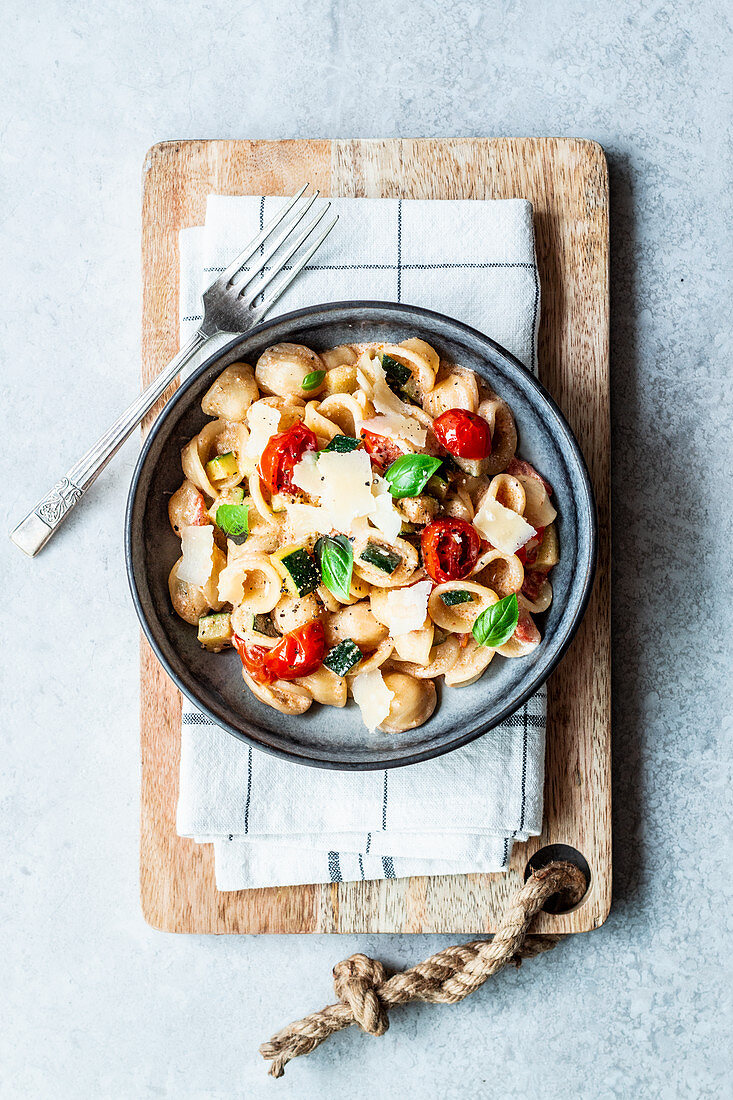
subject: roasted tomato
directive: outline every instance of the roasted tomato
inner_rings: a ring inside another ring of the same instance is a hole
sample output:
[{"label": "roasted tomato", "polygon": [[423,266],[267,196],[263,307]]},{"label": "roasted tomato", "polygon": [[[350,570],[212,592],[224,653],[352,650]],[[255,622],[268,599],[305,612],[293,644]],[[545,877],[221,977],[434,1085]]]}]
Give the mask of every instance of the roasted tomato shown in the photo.
[{"label": "roasted tomato", "polygon": [[537,600],[547,577],[547,571],[530,570],[525,573],[521,590],[522,594],[533,603]]},{"label": "roasted tomato", "polygon": [[487,421],[478,415],[458,408],[448,410],[434,420],[433,430],[441,445],[452,455],[459,458],[474,460],[485,459],[491,452],[491,433]]},{"label": "roasted tomato", "polygon": [[323,624],[320,620],[314,620],[285,634],[274,648],[266,651],[264,661],[265,669],[277,679],[290,680],[309,675],[320,667],[326,650],[326,642]]},{"label": "roasted tomato", "polygon": [[518,623],[513,636],[519,643],[536,645],[541,641],[539,631],[530,614],[524,608],[520,608]]},{"label": "roasted tomato", "polygon": [[381,469],[384,470],[405,453],[394,441],[388,438],[363,429],[361,434],[365,448],[373,463]]},{"label": "roasted tomato", "polygon": [[455,518],[443,518],[435,521],[426,526],[421,537],[421,546],[424,565],[430,577],[438,583],[462,578],[468,575],[479,557],[481,546],[479,535],[475,528],[467,521]]},{"label": "roasted tomato", "polygon": [[266,647],[253,644],[248,644],[238,635],[234,634],[232,640],[234,647],[237,651],[247,672],[258,682],[264,684],[272,683],[277,677],[265,668],[265,658],[270,651]]},{"label": "roasted tomato", "polygon": [[262,454],[260,461],[260,475],[272,493],[285,492],[294,494],[299,491],[292,481],[293,470],[306,452],[319,449],[316,435],[300,421],[296,421],[290,428],[271,437]]},{"label": "roasted tomato", "polygon": [[325,632],[321,620],[314,620],[284,635],[273,648],[247,643],[237,635],[233,635],[233,644],[238,653],[247,672],[259,683],[269,684],[278,679],[291,680],[313,673],[321,664],[326,648]]}]

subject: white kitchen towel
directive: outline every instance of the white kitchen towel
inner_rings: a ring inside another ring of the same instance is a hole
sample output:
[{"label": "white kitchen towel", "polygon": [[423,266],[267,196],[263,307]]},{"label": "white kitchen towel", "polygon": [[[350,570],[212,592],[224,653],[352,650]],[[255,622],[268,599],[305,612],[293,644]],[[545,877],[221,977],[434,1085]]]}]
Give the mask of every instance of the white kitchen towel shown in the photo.
[{"label": "white kitchen towel", "polygon": [[[546,699],[544,688],[511,718],[471,744],[435,760],[379,772],[344,772],[307,768],[252,749],[218,728],[184,699],[177,829],[180,835],[214,844],[217,889],[228,890],[294,884],[502,870],[508,866],[513,842],[540,833],[542,818]],[[493,337],[536,373],[540,294],[529,201],[436,201],[337,199],[332,202],[341,219],[323,246],[276,306],[279,313],[320,302],[365,299],[409,302],[451,315]],[[201,321],[201,292],[273,214],[281,198],[209,196],[205,226],[181,231],[180,337],[183,343]]]}]

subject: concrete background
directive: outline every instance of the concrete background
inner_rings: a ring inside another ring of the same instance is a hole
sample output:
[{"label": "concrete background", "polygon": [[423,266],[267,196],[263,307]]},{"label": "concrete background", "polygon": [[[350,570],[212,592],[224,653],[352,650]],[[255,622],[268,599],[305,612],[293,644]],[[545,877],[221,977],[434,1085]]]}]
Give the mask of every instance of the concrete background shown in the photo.
[{"label": "concrete background", "polygon": [[359,948],[401,967],[448,943],[447,937],[196,938],[159,934],[145,926],[137,904],[138,632],[120,560],[123,505],[138,442],[131,441],[61,536],[33,563],[0,540],[4,597],[0,927],[0,1095],[13,1098],[428,1097],[720,1097],[731,1094],[730,845],[730,485],[730,163],[728,143],[731,39],[723,2],[511,2],[301,0],[116,3],[5,0],[2,83],[2,519],[7,530],[137,391],[139,363],[139,181],[144,152],[165,138],[557,134],[596,138],[607,150],[612,180],[615,592],[615,903],[604,929],[571,939],[549,956],[502,975],[461,1006],[403,1009],[379,1043],[350,1031],[291,1067],[280,1083],[269,1081],[255,1047],[279,1025],[329,1000],[331,964]]}]

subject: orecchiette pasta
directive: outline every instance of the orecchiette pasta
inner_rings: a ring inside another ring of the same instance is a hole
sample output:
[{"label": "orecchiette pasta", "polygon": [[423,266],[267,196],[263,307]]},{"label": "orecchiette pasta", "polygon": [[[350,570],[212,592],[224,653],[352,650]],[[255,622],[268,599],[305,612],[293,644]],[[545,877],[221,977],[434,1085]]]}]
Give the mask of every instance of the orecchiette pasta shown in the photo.
[{"label": "orecchiette pasta", "polygon": [[317,371],[324,371],[324,364],[318,354],[302,345],[287,343],[283,343],[267,348],[258,361],[255,368],[255,377],[261,392],[288,398],[294,397],[303,398],[316,396],[324,384],[322,380],[310,385],[303,386],[303,382]]},{"label": "orecchiette pasta", "polygon": [[245,363],[236,362],[226,367],[209,389],[202,400],[202,410],[206,415],[233,421],[243,421],[249,407],[260,396],[252,367]]},{"label": "orecchiette pasta", "polygon": [[241,659],[243,680],[258,701],[287,715],[303,714],[314,702],[342,708],[353,695],[367,726],[395,735],[428,721],[438,701],[434,680],[443,675],[447,687],[462,687],[479,680],[496,654],[515,659],[532,651],[542,640],[533,616],[547,610],[553,598],[548,574],[559,558],[559,545],[551,487],[529,463],[516,457],[517,433],[510,407],[471,369],[441,359],[431,344],[413,336],[398,343],[344,345],[320,351],[289,342],[268,347],[254,365],[230,363],[205,393],[201,409],[212,418],[182,450],[183,483],[170,497],[167,514],[183,549],[169,576],[170,601],[178,616],[198,628],[200,642],[214,653],[233,646]]}]

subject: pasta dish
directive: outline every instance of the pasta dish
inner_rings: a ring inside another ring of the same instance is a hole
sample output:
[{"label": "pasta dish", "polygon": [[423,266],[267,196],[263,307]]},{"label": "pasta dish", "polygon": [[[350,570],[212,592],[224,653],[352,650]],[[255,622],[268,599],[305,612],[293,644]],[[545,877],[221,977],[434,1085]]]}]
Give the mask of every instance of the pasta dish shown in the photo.
[{"label": "pasta dish", "polygon": [[243,681],[258,700],[285,714],[303,714],[314,702],[343,708],[353,696],[368,729],[397,734],[427,722],[437,705],[436,678],[455,688],[478,681],[494,658],[523,658],[541,642],[534,616],[545,611],[553,600],[549,573],[559,557],[551,486],[530,464],[517,456],[517,432],[510,407],[472,370],[442,360],[431,345],[415,337],[398,344],[346,344],[320,353],[289,342],[268,347],[253,366],[239,362],[228,365],[203,397],[202,409],[211,419],[182,450],[183,485],[169,499],[169,521],[181,541],[181,555],[170,572],[169,591],[176,614],[198,629],[198,639],[209,652],[233,647],[241,657]]}]

